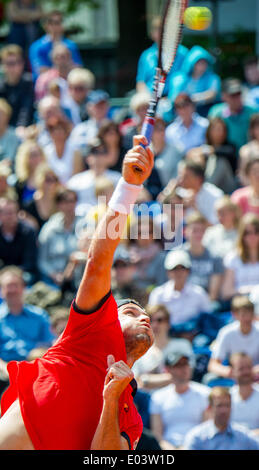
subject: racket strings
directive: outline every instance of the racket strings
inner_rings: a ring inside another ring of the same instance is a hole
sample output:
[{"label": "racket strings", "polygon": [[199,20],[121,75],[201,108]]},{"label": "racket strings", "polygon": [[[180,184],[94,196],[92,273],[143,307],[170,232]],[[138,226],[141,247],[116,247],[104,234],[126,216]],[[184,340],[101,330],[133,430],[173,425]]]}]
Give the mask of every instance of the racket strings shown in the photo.
[{"label": "racket strings", "polygon": [[183,26],[182,20],[184,11],[184,4],[183,0],[174,0],[170,2],[165,20],[164,25],[162,36],[161,53],[161,59],[162,69],[167,75],[170,70],[176,54],[177,48],[181,38]]}]

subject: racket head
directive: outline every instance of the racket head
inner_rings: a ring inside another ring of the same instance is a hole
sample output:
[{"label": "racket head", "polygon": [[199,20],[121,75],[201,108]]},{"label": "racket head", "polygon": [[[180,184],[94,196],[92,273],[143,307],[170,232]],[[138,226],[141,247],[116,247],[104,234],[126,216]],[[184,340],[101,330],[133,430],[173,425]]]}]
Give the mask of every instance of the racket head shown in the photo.
[{"label": "racket head", "polygon": [[162,76],[166,77],[170,71],[174,62],[178,46],[181,40],[183,27],[184,12],[188,5],[188,0],[167,0],[162,18],[161,33],[160,31],[159,45],[158,66],[162,72]]}]

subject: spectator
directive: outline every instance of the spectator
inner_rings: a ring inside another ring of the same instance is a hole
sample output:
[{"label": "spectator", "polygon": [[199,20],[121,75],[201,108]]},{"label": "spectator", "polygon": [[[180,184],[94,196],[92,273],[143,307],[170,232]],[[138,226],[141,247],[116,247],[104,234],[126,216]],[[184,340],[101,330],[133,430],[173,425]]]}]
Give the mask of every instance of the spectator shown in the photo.
[{"label": "spectator", "polygon": [[248,133],[251,115],[256,112],[256,109],[244,104],[242,97],[242,86],[240,80],[231,78],[224,81],[222,87],[222,95],[224,102],[219,104],[215,104],[210,110],[208,116],[209,118],[220,117],[224,120],[227,126],[229,142],[235,146],[239,150],[242,145],[246,144],[248,140]]},{"label": "spectator", "polygon": [[253,213],[259,216],[259,153],[258,156],[254,158],[249,159],[245,167],[245,174],[248,185],[242,188],[238,189],[232,194],[231,199],[240,207],[242,214]]},{"label": "spectator", "polygon": [[86,153],[86,161],[89,169],[74,175],[67,183],[67,187],[68,187],[76,192],[78,196],[77,210],[77,214],[85,216],[87,212],[92,206],[96,206],[97,202],[95,191],[95,184],[97,177],[104,176],[110,180],[115,186],[122,175],[118,172],[107,169],[107,162],[108,152],[101,140],[97,138],[88,145]]},{"label": "spectator", "polygon": [[228,142],[228,132],[226,124],[224,120],[218,116],[214,118],[210,119],[208,127],[206,133],[206,142],[209,146],[213,148],[213,152],[217,157],[217,159],[225,159],[230,165],[234,175],[237,168],[237,154],[236,149],[234,145]]},{"label": "spectator", "polygon": [[61,99],[67,92],[67,78],[69,73],[73,67],[71,53],[67,46],[63,43],[58,43],[53,46],[52,53],[52,58],[53,66],[45,72],[41,73],[37,79],[35,85],[35,92],[36,100],[39,101],[46,96],[49,92],[49,87],[51,82],[55,80],[59,86],[61,90]]},{"label": "spectator", "polygon": [[74,191],[67,189],[63,189],[56,195],[56,203],[58,212],[52,216],[42,228],[39,235],[39,252],[38,263],[41,279],[50,285],[57,288],[62,284],[64,276],[64,270],[68,263],[71,253],[76,250],[77,244],[77,227],[79,220],[75,215],[75,209],[77,200],[77,196]]},{"label": "spectator", "polygon": [[101,126],[106,120],[108,116],[109,106],[109,94],[102,90],[94,90],[88,95],[87,110],[89,117],[87,121],[77,124],[73,130],[71,134],[71,138],[73,145],[76,150],[80,150],[83,155],[87,145],[92,140],[96,137]]},{"label": "spectator", "polygon": [[171,86],[170,85],[169,97],[173,102],[179,93],[187,93],[195,104],[197,112],[202,116],[206,117],[211,106],[220,100],[221,85],[221,81],[219,76],[213,72],[213,65],[215,61],[214,57],[206,50],[198,45],[194,45],[186,55],[181,69],[179,73],[173,76]]},{"label": "spectator", "polygon": [[144,92],[138,92],[133,95],[130,101],[130,110],[133,116],[128,122],[124,123],[121,127],[123,135],[123,144],[127,151],[132,147],[132,144],[134,135],[140,134],[146,113],[148,109],[149,104],[151,95],[146,91]]},{"label": "spectator", "polygon": [[192,211],[197,210],[207,219],[210,224],[214,224],[218,222],[215,206],[217,200],[223,197],[224,193],[214,185],[205,181],[205,170],[204,165],[188,160],[180,161],[177,182],[178,191],[181,193],[186,210],[185,215],[189,215]]},{"label": "spectator", "polygon": [[157,215],[155,218],[156,222],[161,224],[161,229],[162,239],[164,250],[167,250],[175,248],[183,243],[184,239],[184,210],[183,199],[181,195],[181,190],[178,191],[179,188],[172,186],[171,190],[168,185],[165,190],[160,193],[159,198],[159,202],[163,203],[162,209],[162,213]]},{"label": "spectator", "polygon": [[20,141],[18,137],[15,132],[15,129],[9,126],[9,122],[12,112],[11,108],[6,100],[0,97],[0,161],[5,160],[11,164],[13,167],[16,154]]},{"label": "spectator", "polygon": [[259,219],[256,215],[248,213],[241,220],[238,232],[237,249],[226,256],[224,262],[226,270],[225,273],[225,277],[222,288],[222,294],[225,299],[228,299],[237,293],[245,293],[249,294],[252,288],[259,285]]},{"label": "spectator", "polygon": [[5,198],[10,199],[17,200],[17,194],[13,186],[10,185],[8,181],[12,173],[10,168],[9,167],[5,162],[1,162],[0,165],[0,199]]},{"label": "spectator", "polygon": [[259,444],[250,433],[248,434],[247,429],[240,426],[230,421],[231,411],[231,396],[229,390],[224,387],[216,387],[213,388],[209,397],[209,410],[211,414],[211,419],[208,420],[192,429],[187,435],[184,443],[183,448],[187,450],[259,450]]},{"label": "spectator", "polygon": [[32,349],[39,346],[50,346],[54,338],[50,329],[50,322],[47,313],[38,307],[32,305],[24,304],[24,290],[25,286],[23,276],[23,271],[15,266],[10,266],[2,269],[0,278],[1,290],[1,294],[3,302],[0,306],[0,369],[2,373],[2,379],[6,386],[8,382],[7,363],[12,360],[25,360]]},{"label": "spectator", "polygon": [[240,215],[238,206],[232,201],[229,196],[225,195],[220,199],[216,202],[215,206],[219,223],[211,226],[207,228],[203,238],[203,242],[204,246],[211,250],[211,253],[215,256],[221,256],[223,259],[229,252],[233,251],[236,245],[238,233],[238,226]]},{"label": "spectator", "polygon": [[27,54],[29,45],[40,37],[41,32],[40,21],[43,17],[43,12],[41,6],[37,1],[33,0],[15,0],[8,3],[6,12],[7,18],[10,24],[10,28],[7,40],[9,44],[16,44],[20,46]]},{"label": "spectator", "polygon": [[[150,35],[153,42],[152,46],[147,49],[143,51],[139,59],[137,69],[136,88],[137,92],[145,92],[147,91],[152,92],[153,84],[154,72],[157,65],[158,55],[158,44],[160,35],[161,25],[161,18],[156,16],[152,19]],[[180,70],[184,59],[187,53],[188,49],[184,46],[180,44],[177,50],[177,52],[172,69],[169,76],[167,80],[167,85],[170,81],[170,77],[175,73]],[[166,95],[168,92],[167,87],[166,85],[165,91]]]},{"label": "spectator", "polygon": [[66,184],[69,179],[74,175],[82,171],[83,169],[83,161],[82,156],[79,150],[75,150],[72,143],[72,135],[71,133],[72,127],[69,122],[61,118],[53,125],[48,124],[47,131],[49,132],[50,140],[47,144],[42,146],[47,157],[48,164],[56,174],[62,184]]},{"label": "spectator", "polygon": [[99,129],[97,136],[102,141],[103,141],[109,153],[109,157],[107,157],[107,161],[109,158],[108,167],[110,170],[117,171],[121,173],[122,169],[122,162],[126,152],[125,148],[122,141],[122,137],[119,126],[118,124],[111,120],[107,119],[102,124]]},{"label": "spectator", "polygon": [[188,254],[182,250],[171,250],[166,256],[164,265],[168,275],[169,280],[162,285],[154,288],[151,293],[148,302],[149,305],[164,305],[168,310],[170,314],[170,324],[174,331],[183,331],[190,327],[190,331],[194,331],[196,327],[198,318],[200,313],[210,311],[211,306],[208,294],[199,286],[192,284],[189,280],[191,265],[191,260]]},{"label": "spectator", "polygon": [[29,51],[29,57],[33,76],[35,80],[40,74],[48,69],[53,65],[51,59],[51,52],[55,43],[62,42],[67,46],[71,53],[72,59],[76,65],[81,66],[82,63],[79,51],[77,45],[72,41],[64,37],[63,16],[60,11],[55,10],[48,13],[45,17],[45,21],[44,23],[46,34],[31,44]]},{"label": "spectator", "polygon": [[169,375],[170,373],[172,383],[152,394],[150,403],[151,423],[151,429],[160,443],[163,450],[167,450],[181,448],[186,433],[194,427],[203,421],[208,404],[209,389],[204,385],[191,381],[191,377],[192,371],[190,365],[190,357],[185,353],[172,351],[167,354],[165,361]]},{"label": "spectator", "polygon": [[211,300],[213,301],[219,300],[220,296],[220,291],[222,283],[222,277],[224,270],[221,257],[212,255],[209,249],[204,246],[202,241],[208,225],[207,221],[199,212],[195,212],[187,218],[185,233],[187,242],[183,246],[189,255],[191,260],[191,266],[190,281],[194,284],[200,286],[207,291]]},{"label": "spectator", "polygon": [[174,352],[181,353],[191,358],[191,361],[194,365],[194,355],[191,344],[188,340],[181,338],[170,338],[170,315],[167,309],[162,305],[147,306],[146,310],[150,316],[152,327],[155,339],[154,343],[147,354],[138,360],[134,366],[134,374],[140,387],[150,393],[154,392],[156,389],[164,387],[172,383],[172,378],[170,372],[166,371],[165,361],[168,354]]},{"label": "spectator", "polygon": [[185,93],[181,93],[176,96],[174,103],[174,106],[177,116],[175,120],[170,124],[168,126],[166,130],[166,140],[167,142],[177,146],[185,154],[190,148],[197,147],[205,143],[206,139],[206,131],[209,124],[209,120],[201,116],[195,111],[195,106],[190,96]]},{"label": "spectator", "polygon": [[51,138],[49,132],[49,127],[52,127],[56,125],[62,120],[69,126],[72,126],[72,124],[65,114],[65,110],[63,110],[60,103],[60,99],[51,95],[46,95],[38,104],[38,114],[39,120],[35,126],[30,126],[27,132],[32,134],[38,141],[40,145],[44,146],[51,142]]},{"label": "spectator", "polygon": [[249,105],[253,107],[259,108],[259,75],[258,58],[254,56],[246,58],[243,69],[245,82],[244,83],[244,88],[243,92],[245,104]]},{"label": "spectator", "polygon": [[34,111],[34,94],[33,83],[30,76],[31,75],[24,71],[24,64],[23,51],[19,46],[10,44],[2,48],[1,53],[1,59],[3,70],[3,75],[0,80],[0,97],[6,99],[12,109],[12,112],[10,120],[10,125],[17,128],[18,135],[24,133],[24,128],[32,124]]},{"label": "spectator", "polygon": [[231,417],[232,421],[240,424],[253,431],[254,436],[259,435],[259,390],[254,383],[254,380],[258,379],[258,374],[256,378],[253,372],[253,364],[250,356],[245,353],[239,352],[241,353],[236,353],[231,356],[230,360],[232,368],[232,374],[237,384],[231,388],[232,410]]},{"label": "spectator", "polygon": [[231,310],[235,320],[229,324],[220,329],[212,348],[212,354],[208,366],[208,371],[214,375],[206,378],[211,380],[216,376],[226,378],[233,378],[233,371],[230,362],[230,358],[232,354],[242,351],[249,355],[253,363],[254,371],[253,370],[254,375],[258,375],[259,355],[259,329],[255,320],[254,309],[253,303],[245,296],[237,296],[232,299]]},{"label": "spectator", "polygon": [[19,147],[17,153],[15,163],[15,172],[17,180],[16,179],[15,188],[17,192],[20,206],[23,206],[23,204],[31,200],[36,189],[35,175],[37,168],[41,163],[46,162],[46,157],[41,146],[35,141],[31,139],[27,139]]},{"label": "spectator", "polygon": [[62,306],[57,305],[52,310],[51,308],[50,316],[51,326],[51,330],[55,337],[58,338],[63,332],[67,324],[67,323],[69,316],[69,312],[67,308]]},{"label": "spectator", "polygon": [[37,244],[35,231],[25,223],[18,218],[18,204],[16,201],[2,198],[0,202],[0,262],[2,266],[15,265],[23,269],[26,283],[30,285],[34,283],[37,277]]},{"label": "spectator", "polygon": [[249,138],[250,138],[249,142],[241,147],[239,153],[238,170],[238,175],[242,184],[242,185],[246,185],[250,183],[246,175],[245,169],[249,161],[255,159],[259,157],[259,113],[257,113],[252,116],[250,120],[249,133]]},{"label": "spectator", "polygon": [[175,179],[177,176],[177,169],[179,161],[183,158],[183,153],[172,143],[167,143],[165,138],[166,128],[166,124],[164,120],[158,117],[157,117],[155,122],[153,134],[152,139],[152,146],[155,158],[154,165],[157,171],[163,187],[165,187],[171,179]]},{"label": "spectator", "polygon": [[38,232],[42,227],[56,211],[56,197],[57,193],[60,188],[60,184],[56,175],[50,167],[46,163],[42,163],[37,168],[35,174],[35,191],[31,200],[24,203],[23,206],[24,214],[26,221],[32,225],[35,229]]},{"label": "spectator", "polygon": [[67,77],[67,82],[68,88],[67,92],[61,101],[61,104],[64,109],[68,110],[71,116],[71,120],[75,126],[88,118],[86,106],[88,96],[94,87],[95,83],[95,78],[93,74],[90,70],[82,68],[73,68],[69,73]]}]

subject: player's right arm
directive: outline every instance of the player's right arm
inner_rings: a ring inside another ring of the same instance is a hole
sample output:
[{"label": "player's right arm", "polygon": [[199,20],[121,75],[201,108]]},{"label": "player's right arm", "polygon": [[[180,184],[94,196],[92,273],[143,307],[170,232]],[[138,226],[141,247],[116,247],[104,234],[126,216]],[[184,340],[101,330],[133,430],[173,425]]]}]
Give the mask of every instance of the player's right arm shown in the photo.
[{"label": "player's right arm", "polygon": [[[76,297],[76,303],[79,309],[85,311],[94,311],[101,301],[110,290],[111,286],[111,270],[113,262],[114,253],[122,237],[128,214],[115,211],[109,207],[106,213],[100,222],[97,228],[90,245],[86,267]],[[122,175],[125,182],[136,187],[142,187],[142,183],[149,177],[153,167],[153,154],[149,148],[143,148],[139,143],[147,144],[147,140],[142,136],[136,136],[134,139],[134,147],[124,156]],[[137,167],[140,171],[135,171]]]}]

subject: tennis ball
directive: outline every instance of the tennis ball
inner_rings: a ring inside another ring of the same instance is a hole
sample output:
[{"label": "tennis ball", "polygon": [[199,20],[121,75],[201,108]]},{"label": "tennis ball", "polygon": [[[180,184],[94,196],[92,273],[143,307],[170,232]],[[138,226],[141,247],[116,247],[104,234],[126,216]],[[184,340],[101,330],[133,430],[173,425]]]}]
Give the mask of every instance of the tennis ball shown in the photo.
[{"label": "tennis ball", "polygon": [[184,17],[184,22],[185,26],[189,28],[189,29],[201,31],[206,29],[210,26],[212,19],[212,14],[209,8],[205,7],[190,7],[185,10]]}]

